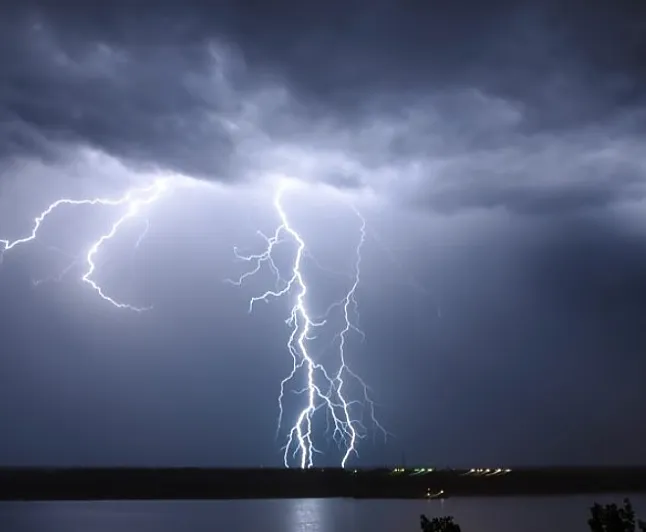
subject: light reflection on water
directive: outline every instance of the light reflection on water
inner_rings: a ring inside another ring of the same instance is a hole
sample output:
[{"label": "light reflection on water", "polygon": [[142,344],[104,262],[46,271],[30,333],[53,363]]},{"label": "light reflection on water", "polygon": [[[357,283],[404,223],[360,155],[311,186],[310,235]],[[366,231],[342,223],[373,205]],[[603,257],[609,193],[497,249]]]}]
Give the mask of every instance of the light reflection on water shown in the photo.
[{"label": "light reflection on water", "polygon": [[[249,532],[257,530],[263,532],[402,532],[419,530],[419,515],[424,512],[428,517],[452,514],[465,532],[587,532],[588,507],[594,502],[621,502],[623,496],[576,496],[563,497],[469,498],[456,498],[443,501],[389,500],[315,499],[228,501],[139,501],[0,503],[0,532]],[[638,515],[646,519],[646,496],[636,495],[630,497]]]}]

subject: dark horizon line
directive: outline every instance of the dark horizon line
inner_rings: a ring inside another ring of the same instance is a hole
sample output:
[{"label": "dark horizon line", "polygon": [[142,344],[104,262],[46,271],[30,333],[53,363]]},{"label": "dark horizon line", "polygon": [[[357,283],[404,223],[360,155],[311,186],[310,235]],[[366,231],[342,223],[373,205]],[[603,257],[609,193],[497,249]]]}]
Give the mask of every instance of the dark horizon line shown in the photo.
[{"label": "dark horizon line", "polygon": [[[532,465],[484,465],[468,467],[462,466],[458,467],[427,465],[373,464],[375,465],[353,466],[343,468],[337,465],[327,466],[313,466],[304,470],[345,470],[350,471],[355,470],[359,471],[381,469],[390,469],[402,468],[408,471],[423,468],[439,471],[468,471],[472,469],[486,469],[507,468],[513,472],[543,470],[635,470],[646,469],[646,464],[616,465],[570,465],[560,464],[536,466]],[[260,469],[281,470],[302,470],[303,468],[295,466],[289,467],[274,465],[269,466],[259,465],[252,466],[230,465],[197,466],[189,465],[135,465],[131,464],[125,465],[48,465],[44,464],[18,465],[0,464],[0,471],[13,470],[136,470],[231,470],[256,470]]]},{"label": "dark horizon line", "polygon": [[499,475],[469,474],[469,470],[439,469],[421,471],[413,469],[402,471],[398,468],[347,469],[335,468],[306,469],[270,468],[97,468],[49,468],[0,469],[0,500],[137,500],[307,498],[406,498],[429,499],[440,493],[442,497],[467,496],[494,496],[623,493],[646,493],[646,466],[612,468],[601,466],[589,468],[562,466],[558,468],[536,468],[512,470]]}]

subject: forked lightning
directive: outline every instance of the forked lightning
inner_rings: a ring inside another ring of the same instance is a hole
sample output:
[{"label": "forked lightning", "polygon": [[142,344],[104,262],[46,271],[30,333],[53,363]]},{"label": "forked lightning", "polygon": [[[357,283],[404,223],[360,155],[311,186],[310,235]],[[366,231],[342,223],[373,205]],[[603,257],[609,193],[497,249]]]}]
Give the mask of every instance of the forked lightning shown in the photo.
[{"label": "forked lightning", "polygon": [[[368,394],[368,387],[348,366],[345,352],[349,334],[353,332],[363,339],[364,334],[353,320],[358,311],[356,295],[360,280],[361,250],[366,238],[366,220],[355,210],[361,224],[351,287],[342,300],[333,302],[323,319],[314,318],[308,308],[308,283],[303,272],[304,260],[309,257],[303,236],[292,226],[283,205],[283,196],[290,185],[285,181],[278,187],[273,203],[281,223],[270,238],[259,232],[267,244],[263,253],[244,255],[234,248],[236,258],[253,264],[253,268],[231,283],[239,286],[266,266],[275,275],[276,287],[250,299],[249,312],[253,310],[255,303],[289,295],[294,296],[294,303],[286,323],[291,326],[291,333],[287,341],[287,348],[293,360],[291,373],[281,382],[278,404],[279,410],[278,429],[279,433],[285,416],[284,402],[287,385],[301,375],[305,381],[305,387],[296,392],[307,399],[287,434],[283,458],[286,467],[290,467],[290,460],[296,460],[302,469],[314,466],[314,456],[320,451],[315,443],[316,433],[314,422],[316,413],[323,409],[331,422],[332,438],[342,449],[341,467],[345,467],[350,457],[357,454],[357,441],[366,436],[367,430],[360,416],[356,416],[357,406],[368,407],[373,424],[386,435],[385,431],[374,416],[374,405]],[[310,343],[315,329],[325,326],[331,313],[338,308],[342,311],[344,326],[334,337],[338,341],[339,365],[337,371],[331,372],[313,355]],[[278,243],[290,240],[297,246],[288,280],[283,277],[274,259],[274,253]],[[348,399],[350,391],[346,389],[348,377],[359,383],[363,392],[363,401]]]},{"label": "forked lightning", "polygon": [[[106,233],[103,234],[90,245],[85,255],[86,268],[81,278],[82,282],[86,283],[103,300],[118,308],[141,312],[152,307],[139,307],[121,302],[110,296],[105,291],[93,278],[97,267],[95,259],[105,243],[114,238],[125,223],[131,219],[142,214],[143,208],[155,202],[172,187],[173,178],[160,178],[149,185],[130,189],[120,197],[111,199],[102,197],[87,199],[77,199],[65,198],[57,200],[51,204],[35,218],[31,231],[28,235],[14,240],[0,239],[0,258],[8,251],[20,246],[28,244],[37,239],[39,231],[49,216],[61,207],[86,205],[95,206],[102,206],[122,209],[121,213]],[[71,264],[65,271],[71,270]],[[136,244],[140,244],[141,237]]]},{"label": "forked lightning", "polygon": [[[292,371],[281,381],[278,402],[279,411],[277,433],[280,434],[286,416],[285,401],[288,386],[299,378],[304,378],[305,387],[295,392],[306,399],[286,433],[283,458],[286,468],[295,460],[301,468],[313,467],[315,454],[319,453],[316,421],[318,412],[324,413],[332,439],[342,451],[341,466],[345,467],[351,456],[357,454],[358,441],[366,436],[368,431],[362,420],[367,408],[372,424],[386,436],[385,431],[375,418],[374,405],[369,396],[369,388],[347,364],[346,353],[349,336],[353,333],[362,340],[366,337],[358,326],[358,306],[356,297],[361,275],[361,251],[366,239],[366,221],[355,208],[360,225],[354,270],[349,276],[351,284],[343,299],[332,303],[321,320],[313,317],[308,306],[308,282],[304,273],[304,262],[309,259],[317,266],[321,267],[309,252],[301,234],[291,224],[282,202],[289,183],[283,182],[276,192],[273,203],[280,222],[271,238],[259,233],[267,243],[264,252],[253,255],[243,255],[235,248],[236,257],[254,266],[232,284],[239,285],[267,266],[275,277],[276,287],[250,299],[249,312],[253,310],[255,303],[285,296],[294,298],[294,302],[286,322],[291,328],[286,347],[292,358]],[[149,309],[122,302],[109,295],[94,278],[97,267],[96,259],[106,243],[115,238],[126,223],[133,218],[144,216],[146,207],[156,202],[165,194],[181,184],[174,178],[161,178],[146,186],[133,187],[117,198],[98,197],[87,199],[62,198],[52,203],[35,218],[30,233],[14,240],[0,239],[0,258],[13,249],[36,241],[42,226],[55,211],[64,207],[83,206],[107,207],[117,210],[117,217],[105,233],[92,242],[83,256],[85,267],[81,279],[104,301],[117,308],[140,312]],[[333,343],[337,348],[336,368],[332,371],[314,355],[312,343],[316,329],[325,327],[334,312],[340,312],[343,325],[334,336]],[[275,261],[274,253],[277,245],[290,240],[296,247],[288,278],[282,275]],[[363,392],[360,399],[350,400],[350,380]],[[145,230],[135,244],[137,248],[149,229],[148,221],[145,217]],[[75,260],[59,275],[58,280],[76,265]]]}]

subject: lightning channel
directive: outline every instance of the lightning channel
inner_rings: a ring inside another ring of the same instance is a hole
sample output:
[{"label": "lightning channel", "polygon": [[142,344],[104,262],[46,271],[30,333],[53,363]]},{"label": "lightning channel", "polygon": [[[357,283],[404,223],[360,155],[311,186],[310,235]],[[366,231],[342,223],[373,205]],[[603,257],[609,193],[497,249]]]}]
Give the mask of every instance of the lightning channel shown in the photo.
[{"label": "lightning channel", "polygon": [[[91,243],[84,257],[85,268],[81,277],[81,281],[88,286],[104,301],[119,309],[126,309],[137,312],[148,310],[153,307],[140,307],[119,301],[108,294],[105,290],[94,278],[97,267],[96,259],[105,244],[116,237],[124,225],[133,218],[143,215],[144,208],[158,201],[171,187],[171,178],[161,178],[146,186],[131,188],[119,197],[115,198],[98,197],[87,199],[61,198],[52,203],[38,215],[34,219],[31,231],[25,236],[13,240],[5,239],[0,239],[0,261],[8,251],[20,246],[29,244],[37,240],[40,230],[50,216],[58,210],[66,207],[83,206],[121,208],[121,212],[105,233],[101,235]],[[54,280],[59,280],[77,264],[76,259]],[[136,243],[136,248],[145,236],[149,224],[146,219],[146,228]],[[44,281],[35,281],[35,286]]]},{"label": "lightning channel", "polygon": [[[316,443],[314,418],[317,412],[324,410],[333,441],[342,449],[341,467],[346,467],[351,455],[358,455],[357,445],[367,432],[365,424],[352,413],[358,406],[368,407],[373,424],[386,435],[386,431],[377,421],[368,386],[349,366],[346,360],[346,349],[349,337],[353,332],[365,341],[365,335],[358,325],[358,311],[357,292],[361,278],[361,251],[366,239],[366,222],[357,209],[353,209],[361,222],[359,243],[357,247],[351,286],[343,298],[331,304],[322,318],[314,318],[308,307],[308,284],[304,271],[304,261],[309,258],[317,266],[323,268],[308,250],[304,238],[291,223],[283,204],[284,194],[290,186],[284,182],[277,188],[273,204],[280,222],[271,236],[256,232],[265,242],[265,250],[256,254],[242,254],[238,248],[234,248],[235,257],[250,264],[250,268],[235,281],[227,280],[238,287],[266,267],[273,274],[275,287],[250,299],[248,311],[252,312],[256,304],[289,295],[293,297],[293,305],[285,322],[291,329],[286,346],[292,360],[291,371],[281,382],[278,403],[277,437],[281,432],[285,416],[285,401],[288,385],[300,377],[305,381],[304,387],[295,391],[296,395],[305,397],[304,403],[287,433],[283,457],[285,468],[295,459],[301,468],[313,467],[315,455],[321,452]],[[327,324],[331,314],[340,309],[344,323],[332,341],[338,343],[339,364],[336,371],[329,371],[314,354],[311,343],[317,336],[317,330]],[[288,275],[283,276],[275,260],[275,252],[279,245],[290,242],[297,248]],[[350,390],[346,390],[349,379],[357,380],[363,391],[363,401],[348,399]]]},{"label": "lightning channel", "polygon": [[[343,411],[346,422],[351,429],[349,442],[341,462],[341,467],[345,468],[347,462],[352,454],[358,455],[356,445],[359,435],[354,428],[354,424],[350,415],[350,405],[344,400],[343,388],[345,384],[344,377],[348,376],[354,379],[360,384],[363,391],[365,403],[368,406],[372,423],[386,436],[388,434],[384,427],[379,423],[375,415],[375,406],[369,394],[369,387],[355,372],[351,370],[346,361],[346,347],[348,335],[354,331],[365,341],[365,334],[352,319],[352,315],[359,317],[359,310],[356,296],[361,277],[361,266],[362,256],[361,252],[366,240],[366,220],[355,207],[354,212],[361,221],[360,232],[360,239],[356,249],[356,258],[354,266],[354,278],[353,283],[343,300],[343,310],[344,326],[339,335],[339,340],[340,365],[335,378],[337,392],[342,401]],[[365,429],[364,424],[359,425]]]}]

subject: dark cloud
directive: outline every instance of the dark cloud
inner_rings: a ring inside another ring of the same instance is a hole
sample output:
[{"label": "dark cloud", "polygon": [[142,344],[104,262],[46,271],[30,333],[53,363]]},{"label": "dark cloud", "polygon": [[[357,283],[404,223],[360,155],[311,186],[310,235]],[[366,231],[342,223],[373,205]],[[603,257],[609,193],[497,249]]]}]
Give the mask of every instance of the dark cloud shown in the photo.
[{"label": "dark cloud", "polygon": [[639,152],[639,147],[621,142],[614,146],[604,139],[602,143],[586,140],[581,144],[562,137],[552,137],[528,146],[512,146],[483,153],[449,160],[427,187],[426,195],[418,198],[440,211],[450,212],[463,208],[505,208],[515,212],[547,215],[603,208],[616,202],[639,201],[645,196],[646,160]]},{"label": "dark cloud", "polygon": [[[68,153],[63,146],[90,145],[135,163],[168,168],[198,177],[234,181],[270,171],[282,171],[345,186],[383,187],[401,189],[427,205],[451,208],[505,204],[513,210],[560,209],[602,205],[627,195],[611,190],[605,199],[595,174],[643,176],[643,158],[636,151],[619,153],[623,167],[592,169],[574,159],[606,149],[599,136],[612,145],[642,142],[639,116],[643,116],[643,72],[639,58],[644,46],[643,5],[633,2],[580,4],[495,1],[484,6],[460,3],[432,6],[425,2],[410,2],[405,9],[393,2],[379,1],[368,10],[361,2],[328,3],[315,6],[296,3],[219,2],[216,7],[196,2],[160,2],[153,11],[142,3],[114,2],[107,6],[10,4],[3,19],[0,100],[2,155],[28,154],[50,158]],[[512,148],[516,159],[532,160],[535,168],[505,169]],[[452,157],[446,183],[436,192],[438,164],[444,168],[447,156]],[[560,146],[559,160],[537,158],[536,150],[554,152]],[[582,146],[590,131],[596,131],[597,141]]]},{"label": "dark cloud", "polygon": [[67,43],[59,37],[60,30],[43,20],[23,20],[7,39],[14,43],[14,47],[3,47],[3,73],[6,80],[1,91],[4,136],[10,141],[3,143],[3,152],[27,151],[42,152],[43,148],[55,149],[45,143],[88,145],[134,161],[169,167],[189,173],[215,172],[225,167],[231,146],[224,130],[208,113],[225,111],[226,100],[215,94],[203,94],[196,75],[208,76],[209,56],[207,47],[151,46],[116,48],[97,40]]}]

